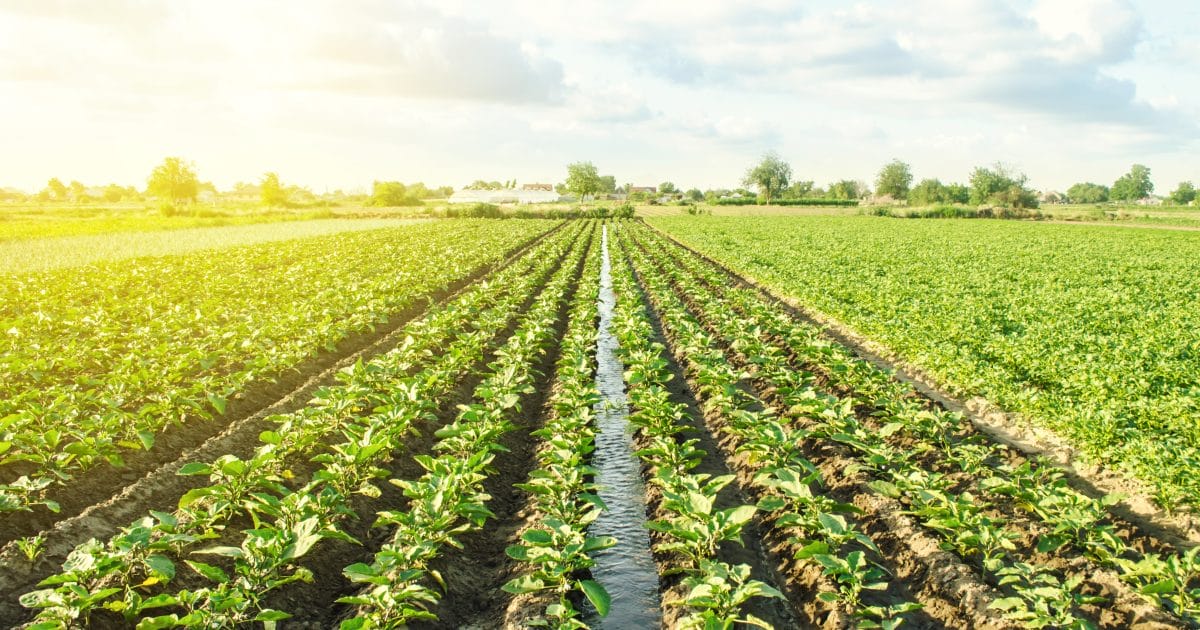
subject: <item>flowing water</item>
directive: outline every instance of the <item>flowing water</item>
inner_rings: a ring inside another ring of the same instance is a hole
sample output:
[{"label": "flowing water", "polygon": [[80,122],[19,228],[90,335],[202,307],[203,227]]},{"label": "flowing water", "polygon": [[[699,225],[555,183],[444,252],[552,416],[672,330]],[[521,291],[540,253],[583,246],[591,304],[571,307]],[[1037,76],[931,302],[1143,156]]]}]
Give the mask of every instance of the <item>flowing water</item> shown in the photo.
[{"label": "flowing water", "polygon": [[613,600],[608,617],[587,619],[592,628],[628,629],[633,628],[656,628],[662,625],[657,570],[653,561],[645,521],[644,487],[639,462],[634,454],[628,421],[629,409],[623,381],[623,366],[616,353],[618,343],[610,328],[615,305],[606,225],[602,234],[603,250],[599,304],[599,329],[596,385],[602,398],[596,409],[599,430],[593,455],[593,466],[598,469],[599,494],[608,508],[591,526],[591,535],[613,535],[619,543],[594,555],[593,577],[607,589]]}]

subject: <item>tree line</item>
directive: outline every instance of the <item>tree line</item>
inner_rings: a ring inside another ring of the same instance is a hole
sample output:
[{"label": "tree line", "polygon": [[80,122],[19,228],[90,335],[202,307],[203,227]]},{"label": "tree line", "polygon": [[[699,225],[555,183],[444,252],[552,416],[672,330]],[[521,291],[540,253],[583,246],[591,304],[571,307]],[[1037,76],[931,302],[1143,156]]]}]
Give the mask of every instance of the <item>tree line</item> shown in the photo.
[{"label": "tree line", "polygon": [[[935,178],[926,178],[913,185],[914,179],[910,165],[895,158],[881,168],[875,180],[874,196],[915,205],[952,204],[988,205],[1017,208],[1037,208],[1039,201],[1037,193],[1028,187],[1026,175],[999,163],[989,166],[979,166],[973,169],[966,184],[942,182]],[[742,180],[743,185],[755,188],[760,200],[769,205],[772,200],[817,197],[836,199],[856,199],[871,196],[872,192],[864,181],[842,180],[831,184],[827,190],[815,188],[812,181],[792,181],[792,167],[774,152],[769,152],[747,170]],[[1099,203],[1111,201],[1132,202],[1149,197],[1154,190],[1149,167],[1135,163],[1128,173],[1122,175],[1109,187],[1089,182],[1077,183],[1068,189],[1064,200],[1073,203]],[[1184,181],[1167,197],[1173,204],[1186,205],[1196,199],[1196,190],[1191,181]]]}]

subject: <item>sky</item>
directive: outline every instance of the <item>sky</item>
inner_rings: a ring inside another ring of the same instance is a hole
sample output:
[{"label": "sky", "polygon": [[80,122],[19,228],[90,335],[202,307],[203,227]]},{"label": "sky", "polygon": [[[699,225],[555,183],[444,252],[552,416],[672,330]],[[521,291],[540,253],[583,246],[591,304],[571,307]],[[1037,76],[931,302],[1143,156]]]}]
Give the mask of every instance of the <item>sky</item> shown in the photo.
[{"label": "sky", "polygon": [[143,186],[152,168],[168,155],[192,160],[200,177],[222,188],[272,172],[315,191],[367,189],[377,178],[459,187],[477,179],[560,182],[569,162],[590,161],[621,184],[654,185],[667,180],[682,188],[734,187],[764,152],[775,151],[792,165],[794,177],[824,185],[843,178],[872,182],[883,163],[897,158],[910,164],[915,177],[965,183],[972,168],[997,163],[1027,174],[1034,189],[1060,191],[1081,180],[1109,185],[1135,162],[1150,166],[1157,193],[1168,193],[1180,180],[1200,181],[1200,4],[1190,0],[996,0],[831,2],[664,0],[481,1],[351,0],[0,0],[0,185],[36,191],[50,178]]}]

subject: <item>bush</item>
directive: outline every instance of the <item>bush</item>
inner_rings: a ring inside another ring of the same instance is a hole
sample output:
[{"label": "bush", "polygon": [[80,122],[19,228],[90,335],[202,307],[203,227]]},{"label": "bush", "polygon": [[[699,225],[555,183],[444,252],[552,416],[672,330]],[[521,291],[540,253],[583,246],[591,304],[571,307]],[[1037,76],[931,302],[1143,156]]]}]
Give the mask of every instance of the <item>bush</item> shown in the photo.
[{"label": "bush", "polygon": [[456,207],[452,206],[446,209],[446,216],[450,218],[503,218],[503,213],[501,209],[498,205],[486,203],[477,203],[467,207]]},{"label": "bush", "polygon": [[631,203],[626,202],[614,208],[612,214],[613,218],[633,218],[635,214],[635,208]]},{"label": "bush", "polygon": [[[799,199],[782,199],[772,201],[771,205],[784,206],[822,206],[845,207],[854,207],[859,205],[859,201],[855,199],[804,198]],[[760,205],[757,199],[752,197],[738,197],[740,198],[716,199],[710,202],[714,205],[727,206],[737,206]]]},{"label": "bush", "polygon": [[1032,209],[1003,207],[983,206],[976,208],[957,205],[940,204],[927,207],[904,209],[885,207],[866,209],[861,212],[866,215],[901,218],[924,219],[965,219],[986,218],[1009,219],[1041,219],[1046,217],[1041,212]]}]

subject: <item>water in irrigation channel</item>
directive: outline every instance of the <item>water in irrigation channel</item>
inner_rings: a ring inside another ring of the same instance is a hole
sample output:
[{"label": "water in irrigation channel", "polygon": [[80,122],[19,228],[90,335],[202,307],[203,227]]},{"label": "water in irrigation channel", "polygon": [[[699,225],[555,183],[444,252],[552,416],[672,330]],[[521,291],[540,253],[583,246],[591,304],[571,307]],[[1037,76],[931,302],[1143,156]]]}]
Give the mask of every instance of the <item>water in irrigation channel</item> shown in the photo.
[{"label": "water in irrigation channel", "polygon": [[603,251],[599,305],[599,328],[596,384],[602,398],[596,407],[598,430],[592,464],[598,471],[599,494],[608,508],[591,526],[591,535],[612,535],[618,540],[617,545],[594,554],[593,576],[610,594],[613,603],[606,618],[592,617],[586,622],[594,628],[657,628],[661,626],[661,617],[657,570],[653,561],[645,521],[644,487],[640,472],[640,465],[634,454],[627,419],[629,412],[623,380],[623,366],[616,354],[618,343],[611,331],[611,322],[615,305],[606,225],[602,234]]}]

